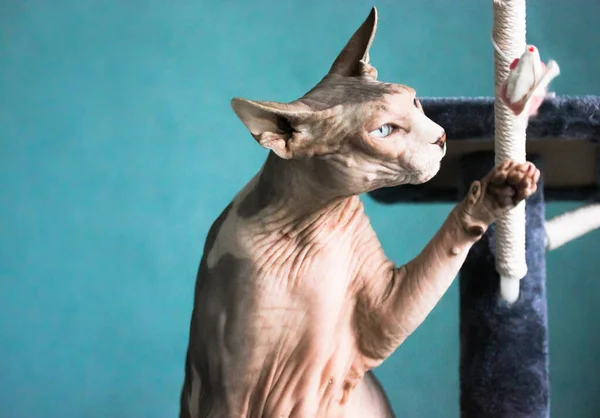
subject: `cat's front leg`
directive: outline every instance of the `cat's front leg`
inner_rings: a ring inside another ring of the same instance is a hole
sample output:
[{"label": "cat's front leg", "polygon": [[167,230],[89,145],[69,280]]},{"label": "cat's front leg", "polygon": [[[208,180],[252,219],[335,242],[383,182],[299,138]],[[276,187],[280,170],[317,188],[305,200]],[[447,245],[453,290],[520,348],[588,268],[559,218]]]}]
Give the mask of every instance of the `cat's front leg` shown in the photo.
[{"label": "cat's front leg", "polygon": [[540,173],[532,163],[519,164],[509,161],[496,167],[483,179],[472,184],[466,197],[452,211],[436,234],[417,257],[397,269],[389,260],[381,258],[379,265],[371,266],[374,273],[366,277],[364,288],[358,298],[356,321],[358,340],[366,358],[375,360],[374,366],[386,358],[420,325],[444,294],[458,273],[472,245],[482,237],[489,225],[536,191]]}]

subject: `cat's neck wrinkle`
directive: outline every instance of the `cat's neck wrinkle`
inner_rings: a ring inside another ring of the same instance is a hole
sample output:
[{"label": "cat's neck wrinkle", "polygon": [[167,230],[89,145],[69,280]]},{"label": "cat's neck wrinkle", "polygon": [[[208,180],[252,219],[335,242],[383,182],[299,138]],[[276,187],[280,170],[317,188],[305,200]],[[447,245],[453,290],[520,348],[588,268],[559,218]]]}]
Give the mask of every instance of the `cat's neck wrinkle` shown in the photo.
[{"label": "cat's neck wrinkle", "polygon": [[354,217],[357,212],[362,212],[362,203],[359,197],[354,195],[346,196],[338,195],[327,189],[324,183],[315,178],[315,174],[303,161],[283,160],[271,153],[258,176],[255,192],[256,205],[263,205],[260,211],[259,221],[264,224],[265,231],[279,230],[286,235],[293,236],[317,228],[321,225],[340,226]]}]

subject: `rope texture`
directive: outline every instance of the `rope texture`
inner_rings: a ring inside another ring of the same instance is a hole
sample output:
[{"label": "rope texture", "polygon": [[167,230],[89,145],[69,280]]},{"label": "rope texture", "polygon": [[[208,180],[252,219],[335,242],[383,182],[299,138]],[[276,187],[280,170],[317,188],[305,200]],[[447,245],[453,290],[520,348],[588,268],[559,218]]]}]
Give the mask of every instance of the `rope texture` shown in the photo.
[{"label": "rope texture", "polygon": [[[515,116],[499,98],[499,86],[507,79],[511,59],[520,57],[526,48],[526,9],[525,0],[493,0],[494,21],[492,36],[500,51],[496,49],[494,54],[495,70],[494,82],[496,87],[495,114],[495,158],[496,164],[509,159],[519,163],[526,161],[526,151],[525,142],[528,119],[526,108],[520,116]],[[506,215],[498,220],[496,224],[496,269],[503,278],[520,280],[527,272],[527,266],[525,258],[525,202],[523,201]]]}]

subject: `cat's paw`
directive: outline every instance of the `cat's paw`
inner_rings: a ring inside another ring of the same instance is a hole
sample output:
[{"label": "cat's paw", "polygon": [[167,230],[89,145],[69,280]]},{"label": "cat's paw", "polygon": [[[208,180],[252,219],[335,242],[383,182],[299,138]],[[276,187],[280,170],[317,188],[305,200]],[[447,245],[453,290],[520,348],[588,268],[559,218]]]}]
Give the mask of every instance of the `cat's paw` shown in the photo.
[{"label": "cat's paw", "polygon": [[528,162],[522,163],[516,163],[512,161],[505,161],[494,168],[480,181],[473,182],[463,204],[463,223],[467,231],[472,235],[482,235],[489,225],[507,213],[522,201],[533,195],[536,191],[540,173],[533,163]]},{"label": "cat's paw", "polygon": [[516,163],[512,161],[506,161],[490,172],[487,177],[488,184],[486,190],[487,199],[485,200],[493,214],[497,217],[501,216],[509,210],[516,206],[519,202],[528,198],[536,192],[540,173],[533,163],[529,162],[521,163]]}]

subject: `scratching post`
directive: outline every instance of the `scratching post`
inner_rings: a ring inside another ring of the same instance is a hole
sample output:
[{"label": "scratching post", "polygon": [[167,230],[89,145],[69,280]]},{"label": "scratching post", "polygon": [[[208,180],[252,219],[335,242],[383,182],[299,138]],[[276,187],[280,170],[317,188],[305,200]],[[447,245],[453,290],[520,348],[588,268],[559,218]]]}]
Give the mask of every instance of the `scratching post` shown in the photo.
[{"label": "scratching post", "polygon": [[[519,296],[520,279],[524,277],[527,272],[527,264],[525,258],[525,211],[526,201],[519,203],[516,207],[497,221],[496,226],[496,237],[497,241],[496,256],[496,267],[500,275],[499,287],[501,296],[508,302],[515,302]],[[508,77],[510,62],[511,58],[520,57],[526,48],[526,0],[493,0],[493,7],[494,20],[492,37],[497,47],[494,54],[494,78],[495,86],[499,87]],[[516,117],[511,111],[500,99],[500,94],[497,87],[495,105],[495,160],[498,165],[508,159],[522,164],[526,159],[526,130],[528,119],[527,111]]]},{"label": "scratching post", "polygon": [[[492,225],[487,234],[473,246],[461,271],[459,280],[460,298],[460,398],[461,418],[545,418],[549,416],[549,399],[547,313],[545,283],[546,278],[543,179],[539,180],[537,192],[528,200],[525,208],[526,242],[525,259],[529,270],[521,280],[519,299],[511,305],[500,296],[500,276],[497,272],[495,262],[498,242],[497,225]],[[465,156],[461,160],[460,199],[465,196],[472,181],[481,178],[494,167],[494,154],[489,151]],[[529,158],[540,168],[540,159]]]},{"label": "scratching post", "polygon": [[[527,263],[527,274],[520,281],[520,297],[512,306],[500,296],[500,277],[496,269],[496,225],[492,225],[481,240],[472,247],[459,276],[460,302],[460,405],[462,418],[545,418],[549,416],[548,347],[545,282],[545,253],[600,226],[600,155],[598,145],[600,141],[600,96],[571,97],[557,96],[544,102],[526,128],[527,138],[526,151],[529,159],[539,167],[542,173],[538,190],[525,204],[525,259]],[[473,180],[482,178],[495,164],[494,131],[495,127],[494,98],[431,98],[421,100],[426,116],[445,128],[448,140],[447,152],[438,175],[425,184],[400,186],[376,190],[369,195],[380,203],[453,203],[465,195],[467,186]],[[544,201],[576,201],[587,202],[582,208],[548,221],[544,217]]]}]

